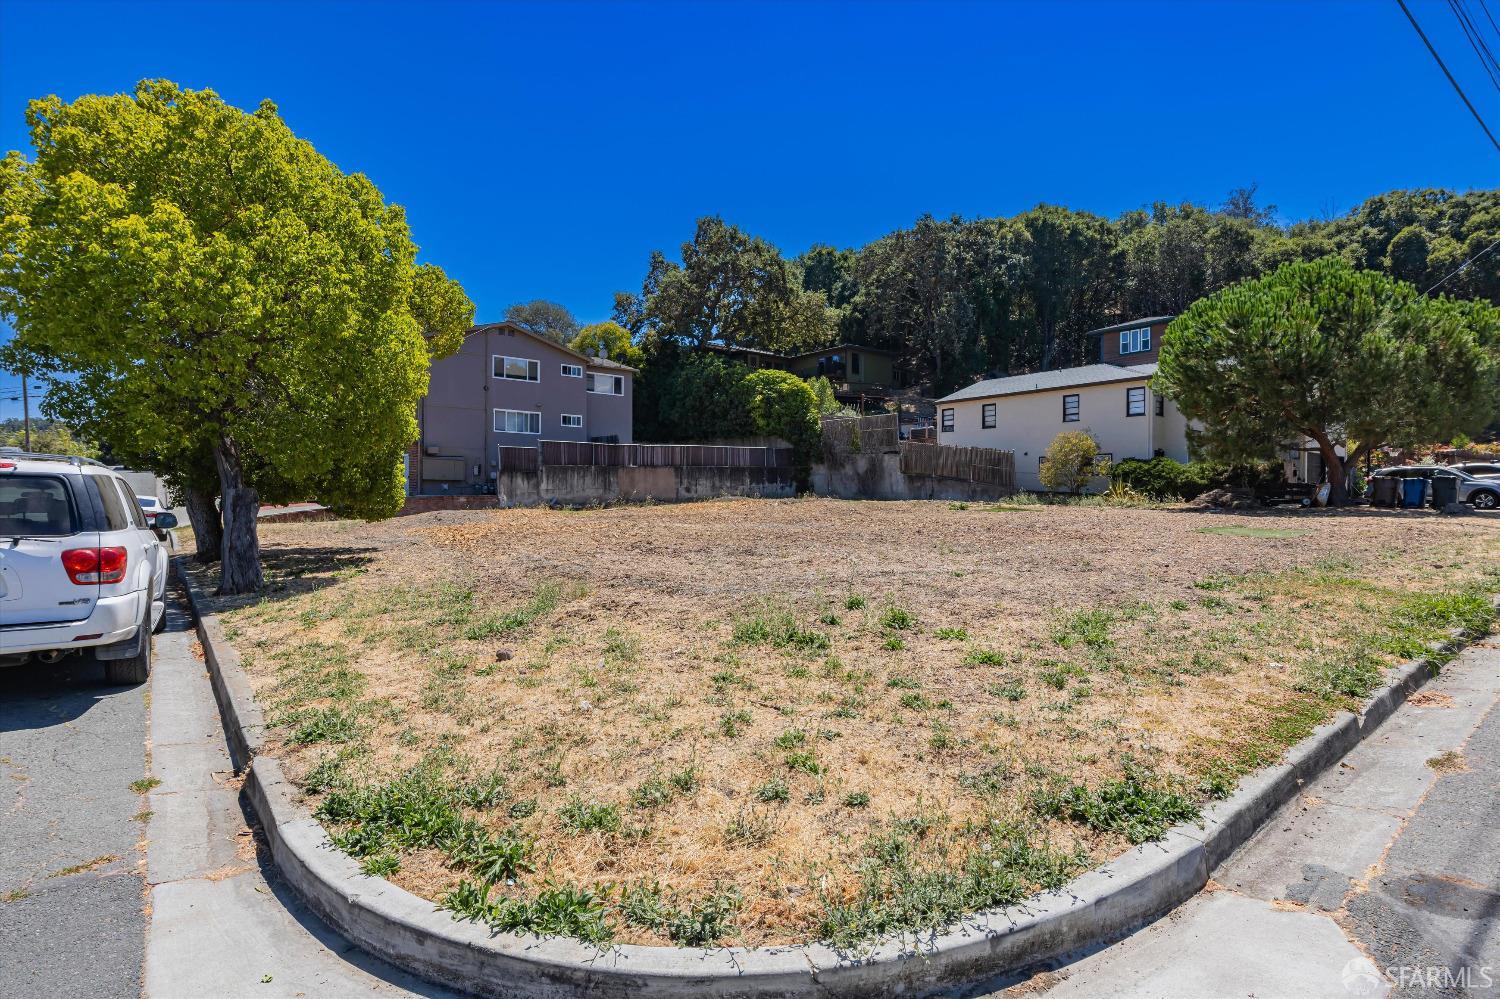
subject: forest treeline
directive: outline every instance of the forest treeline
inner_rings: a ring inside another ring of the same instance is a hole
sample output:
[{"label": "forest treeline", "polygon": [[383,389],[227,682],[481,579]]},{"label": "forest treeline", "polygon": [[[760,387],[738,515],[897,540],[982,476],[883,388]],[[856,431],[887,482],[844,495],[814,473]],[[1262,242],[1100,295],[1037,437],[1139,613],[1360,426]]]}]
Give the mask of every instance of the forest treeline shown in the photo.
[{"label": "forest treeline", "polygon": [[1341,217],[1281,224],[1273,206],[1259,205],[1254,187],[1234,190],[1220,207],[1160,203],[1111,218],[1045,203],[1013,217],[923,219],[857,249],[817,245],[794,258],[717,217],[702,218],[677,261],[653,252],[641,291],[616,295],[615,317],[644,351],[646,369],[656,360],[669,367],[689,349],[711,343],[793,352],[847,341],[901,351],[906,378],[941,393],[987,374],[1015,373],[1093,361],[1086,331],[1132,318],[1181,313],[1193,302],[1238,281],[1268,273],[1284,262],[1340,256],[1356,267],[1385,272],[1425,290],[1443,279],[1442,294],[1500,302],[1500,250],[1485,254],[1455,275],[1462,264],[1500,239],[1500,191],[1400,190],[1372,197]]}]

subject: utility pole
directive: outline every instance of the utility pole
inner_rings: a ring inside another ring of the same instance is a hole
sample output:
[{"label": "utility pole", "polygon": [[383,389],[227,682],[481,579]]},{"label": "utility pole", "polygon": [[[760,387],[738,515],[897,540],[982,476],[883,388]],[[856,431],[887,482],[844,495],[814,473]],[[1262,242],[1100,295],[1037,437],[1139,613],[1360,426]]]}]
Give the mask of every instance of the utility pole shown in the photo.
[{"label": "utility pole", "polygon": [[23,370],[21,377],[23,412],[23,422],[24,450],[31,452],[31,432],[29,412],[29,399],[27,377]]}]

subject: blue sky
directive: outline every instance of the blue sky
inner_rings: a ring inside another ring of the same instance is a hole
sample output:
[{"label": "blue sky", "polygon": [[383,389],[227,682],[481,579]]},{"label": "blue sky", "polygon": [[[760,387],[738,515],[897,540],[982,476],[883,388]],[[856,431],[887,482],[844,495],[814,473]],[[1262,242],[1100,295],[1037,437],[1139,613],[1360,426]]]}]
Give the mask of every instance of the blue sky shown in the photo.
[{"label": "blue sky", "polygon": [[[510,302],[542,297],[563,302],[585,321],[607,317],[615,290],[638,290],[651,249],[677,250],[699,215],[717,213],[793,254],[816,242],[855,246],[930,214],[1009,215],[1045,201],[1112,215],[1159,199],[1218,204],[1230,188],[1254,182],[1287,220],[1344,211],[1369,195],[1401,186],[1496,187],[1499,158],[1391,0],[1332,3],[501,3],[71,4],[0,0],[0,147],[29,149],[22,113],[33,96],[127,91],[138,78],[160,76],[215,91],[246,109],[269,96],[292,127],[345,170],[366,172],[390,200],[405,205],[422,255],[464,282],[483,319],[496,319]],[[1419,20],[1495,129],[1500,130],[1500,90],[1487,79],[1444,2],[1409,0]]]}]

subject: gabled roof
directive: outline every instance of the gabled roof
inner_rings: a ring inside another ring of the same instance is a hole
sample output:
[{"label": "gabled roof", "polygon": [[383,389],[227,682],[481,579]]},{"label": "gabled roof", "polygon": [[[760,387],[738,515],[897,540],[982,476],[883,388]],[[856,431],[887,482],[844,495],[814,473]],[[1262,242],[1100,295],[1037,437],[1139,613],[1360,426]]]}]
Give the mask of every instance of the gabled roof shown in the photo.
[{"label": "gabled roof", "polygon": [[637,372],[635,368],[607,358],[592,357],[564,345],[509,321],[502,321],[495,323],[477,324],[466,331],[465,337],[478,333],[503,329],[527,336],[545,345],[581,360],[587,366],[622,370]]},{"label": "gabled roof", "polygon": [[1164,316],[1147,317],[1134,319],[1109,326],[1089,331],[1083,335],[1088,336],[1101,335],[1169,322],[1174,319],[1175,315],[1162,315]]},{"label": "gabled roof", "polygon": [[1062,389],[1080,386],[1144,380],[1156,374],[1157,364],[1146,364],[1125,366],[1109,364],[1095,364],[985,380],[959,390],[937,401],[941,403]]}]

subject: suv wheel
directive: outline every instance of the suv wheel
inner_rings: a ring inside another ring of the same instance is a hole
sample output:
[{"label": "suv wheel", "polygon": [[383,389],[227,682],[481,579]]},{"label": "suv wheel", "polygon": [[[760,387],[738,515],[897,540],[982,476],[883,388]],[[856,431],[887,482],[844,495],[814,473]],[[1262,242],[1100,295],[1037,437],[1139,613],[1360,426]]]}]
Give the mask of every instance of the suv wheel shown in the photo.
[{"label": "suv wheel", "polygon": [[1470,498],[1472,505],[1479,510],[1493,510],[1500,506],[1500,495],[1490,491],[1486,490],[1473,493]]},{"label": "suv wheel", "polygon": [[140,646],[135,656],[124,659],[104,661],[106,681],[111,684],[120,685],[146,683],[150,673],[152,641],[151,632],[151,606],[149,601],[139,629]]}]

